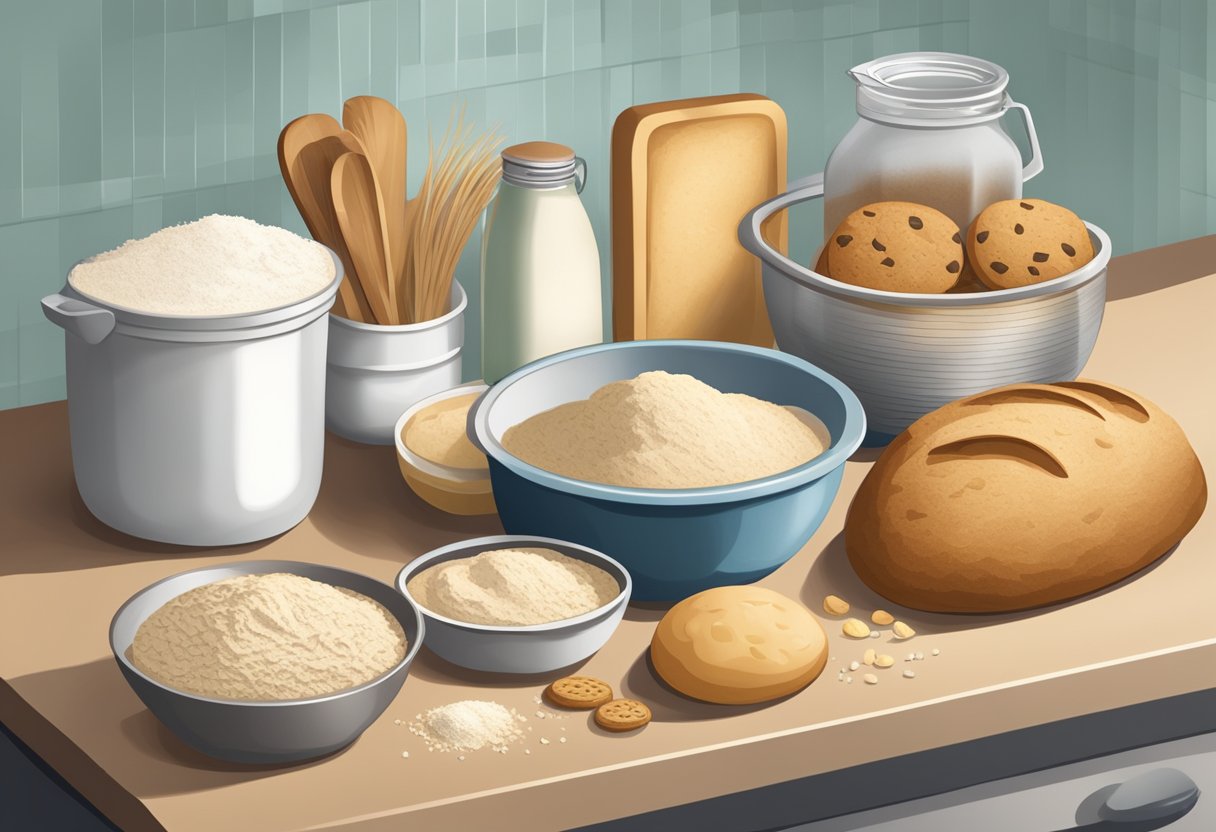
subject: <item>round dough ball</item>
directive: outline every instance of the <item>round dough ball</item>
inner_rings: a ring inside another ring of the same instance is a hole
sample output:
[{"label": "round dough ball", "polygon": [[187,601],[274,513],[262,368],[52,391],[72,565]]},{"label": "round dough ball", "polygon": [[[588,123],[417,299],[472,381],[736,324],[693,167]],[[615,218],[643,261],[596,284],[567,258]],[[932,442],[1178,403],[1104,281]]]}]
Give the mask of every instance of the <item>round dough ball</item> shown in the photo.
[{"label": "round dough ball", "polygon": [[1040,199],[1015,199],[996,202],[984,209],[972,223],[967,236],[967,255],[980,279],[992,289],[1014,288],[1057,278],[1080,268],[1093,258],[1094,252],[1088,231],[1083,221],[1067,208]]},{"label": "round dough ball", "polygon": [[944,293],[956,284],[963,269],[964,258],[961,231],[950,218],[936,209],[915,203],[890,201],[865,205],[847,216],[826,243],[828,275],[835,280],[867,288],[899,293]]},{"label": "round dough ball", "polygon": [[752,586],[727,586],[705,590],[673,606],[658,624],[651,645],[651,657],[655,670],[666,683],[679,692],[696,699],[721,704],[742,704],[763,702],[789,695],[805,687],[821,673],[827,661],[827,638],[820,624],[805,606],[770,589]]}]

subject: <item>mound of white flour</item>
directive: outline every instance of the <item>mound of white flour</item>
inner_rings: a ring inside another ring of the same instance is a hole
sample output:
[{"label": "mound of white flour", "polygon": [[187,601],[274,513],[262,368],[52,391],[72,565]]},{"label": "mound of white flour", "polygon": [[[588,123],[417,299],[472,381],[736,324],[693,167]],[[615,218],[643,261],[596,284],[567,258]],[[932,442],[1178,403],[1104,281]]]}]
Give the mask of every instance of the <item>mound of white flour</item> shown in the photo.
[{"label": "mound of white flour", "polygon": [[600,387],[589,399],[567,403],[536,415],[508,429],[501,440],[506,450],[527,463],[563,476],[590,482],[638,488],[671,489],[717,486],[763,478],[794,468],[821,454],[831,439],[825,427],[810,413],[796,415],[790,409],[743,394],[725,394],[689,375],[653,371]]},{"label": "mound of white flour", "polygon": [[425,608],[452,619],[478,624],[501,626],[536,625],[574,617],[606,605],[620,593],[620,585],[608,572],[594,565],[546,548],[487,550],[472,557],[453,560],[424,570],[411,578],[407,585],[410,594]]},{"label": "mound of white flour", "polygon": [[128,656],[137,668],[168,687],[213,698],[244,700],[287,700],[323,696],[369,682],[399,663],[406,653],[406,638],[398,621],[381,604],[357,592],[287,573],[231,577],[186,591],[152,613],[138,628]]},{"label": "mound of white flour", "polygon": [[519,724],[524,719],[497,702],[480,700],[464,700],[429,709],[410,724],[410,731],[424,740],[429,750],[438,750],[442,752],[473,751],[489,746],[495,751],[504,752],[508,745],[523,738],[524,733]]},{"label": "mound of white flour", "polygon": [[69,284],[80,293],[107,304],[155,314],[191,316],[233,315],[272,309],[296,303],[325,289],[335,277],[334,263],[328,251],[319,244],[278,227],[266,226],[240,216],[210,215],[193,222],[162,229],[145,238],[130,241],[78,264],[69,274]]}]

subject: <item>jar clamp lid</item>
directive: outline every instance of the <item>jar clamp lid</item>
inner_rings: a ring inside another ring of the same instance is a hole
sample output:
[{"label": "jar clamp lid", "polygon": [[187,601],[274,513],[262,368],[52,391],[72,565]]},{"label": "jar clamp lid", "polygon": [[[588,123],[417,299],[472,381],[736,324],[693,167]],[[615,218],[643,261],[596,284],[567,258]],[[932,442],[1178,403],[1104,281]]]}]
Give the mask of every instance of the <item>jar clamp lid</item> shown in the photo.
[{"label": "jar clamp lid", "polygon": [[1006,93],[1009,77],[1005,69],[991,62],[971,56],[940,52],[910,52],[887,56],[853,67],[848,73],[857,83],[857,113],[863,117],[879,122],[903,125],[948,127],[979,123],[1000,117],[1009,105]]},{"label": "jar clamp lid", "polygon": [[[504,181],[520,186],[546,188],[564,184],[573,178],[578,179],[578,191],[582,191],[582,181],[585,177],[585,162],[568,147],[557,143],[541,141],[534,141],[511,146],[502,151],[502,173]],[[578,172],[581,166],[584,172],[581,179]]]}]

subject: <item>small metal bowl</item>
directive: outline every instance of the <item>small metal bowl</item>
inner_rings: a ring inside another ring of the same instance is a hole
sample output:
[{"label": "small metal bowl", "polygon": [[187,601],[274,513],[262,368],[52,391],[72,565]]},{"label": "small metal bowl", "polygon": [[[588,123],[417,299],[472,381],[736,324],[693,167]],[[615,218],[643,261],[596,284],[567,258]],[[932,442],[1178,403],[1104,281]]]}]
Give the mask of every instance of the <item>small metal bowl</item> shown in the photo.
[{"label": "small metal bowl", "polygon": [[[400,571],[396,580],[397,587],[421,612],[426,622],[428,648],[453,664],[479,671],[528,674],[547,672],[582,661],[597,652],[609,639],[622,618],[632,592],[632,582],[627,570],[615,560],[596,550],[552,538],[516,535],[498,535],[467,540],[443,547],[417,557]],[[582,615],[545,624],[518,626],[496,626],[470,623],[446,617],[428,609],[410,595],[406,585],[414,575],[445,562],[472,557],[490,549],[525,548],[549,548],[607,571],[620,585],[620,593],[608,603]]]},{"label": "small metal bowl", "polygon": [[[350,744],[387,708],[399,691],[423,640],[424,622],[415,604],[383,583],[357,573],[321,565],[289,561],[259,560],[195,569],[163,579],[138,592],[119,608],[112,621],[109,636],[113,654],[127,682],[152,713],[183,741],[211,757],[242,763],[287,763],[325,756]],[[365,684],[322,697],[296,700],[250,701],[208,698],[166,686],[135,668],[126,654],[140,625],[158,608],[186,591],[232,576],[285,572],[356,591],[383,605],[401,624],[408,642],[406,656],[389,671]]]}]

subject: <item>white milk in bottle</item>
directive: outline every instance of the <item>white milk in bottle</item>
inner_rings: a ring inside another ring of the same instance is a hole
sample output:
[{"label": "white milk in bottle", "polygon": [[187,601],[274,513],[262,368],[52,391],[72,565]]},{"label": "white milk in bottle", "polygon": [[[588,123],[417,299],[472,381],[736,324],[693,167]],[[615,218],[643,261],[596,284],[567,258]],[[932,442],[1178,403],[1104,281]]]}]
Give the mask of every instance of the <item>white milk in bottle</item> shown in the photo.
[{"label": "white milk in bottle", "polygon": [[567,349],[603,342],[600,260],[593,229],[579,196],[585,177],[585,163],[566,146],[547,142],[529,142],[504,149],[502,181],[490,210],[482,248],[482,368],[485,381],[491,385],[527,362]]}]

